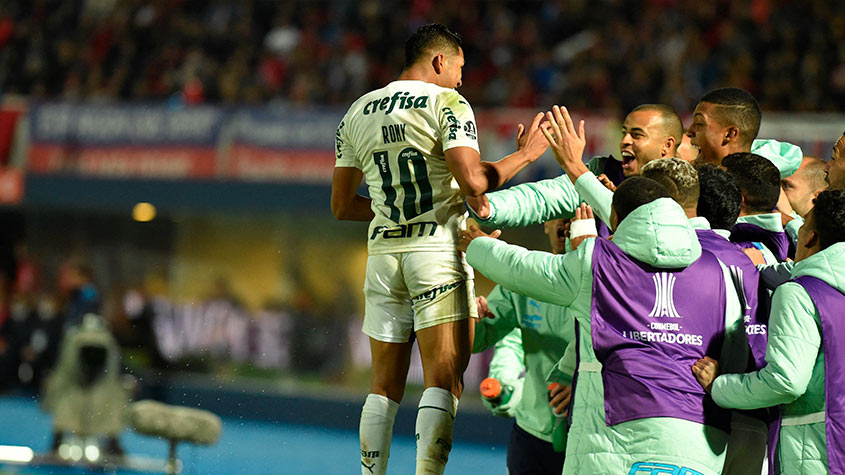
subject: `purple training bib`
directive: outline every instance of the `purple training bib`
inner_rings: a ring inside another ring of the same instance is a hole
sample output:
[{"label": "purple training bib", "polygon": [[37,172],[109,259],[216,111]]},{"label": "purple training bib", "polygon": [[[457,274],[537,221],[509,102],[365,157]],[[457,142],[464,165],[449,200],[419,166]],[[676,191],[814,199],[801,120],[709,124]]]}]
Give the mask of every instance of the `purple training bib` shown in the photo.
[{"label": "purple training bib", "polygon": [[697,382],[690,369],[696,361],[706,355],[719,359],[724,336],[725,308],[725,287],[722,270],[715,256],[707,251],[689,267],[671,270],[656,268],[635,260],[610,241],[597,238],[592,260],[593,274],[593,297],[591,313],[593,345],[597,358],[602,364],[602,377],[605,390],[606,421],[608,425],[649,417],[672,417],[705,424],[729,431],[731,413],[718,407]]},{"label": "purple training bib", "polygon": [[802,286],[812,299],[819,313],[822,330],[822,342],[824,351],[825,387],[826,437],[829,473],[833,475],[845,475],[845,325],[845,295],[825,282],[815,277],[802,276],[793,280]]},{"label": "purple training bib", "polygon": [[780,262],[784,262],[788,258],[794,258],[795,252],[794,244],[784,231],[778,232],[767,230],[759,226],[749,223],[737,223],[731,230],[730,241],[736,243],[740,249],[752,247],[754,242],[758,242],[770,250]]},{"label": "purple training bib", "polygon": [[749,371],[756,371],[766,366],[765,358],[767,339],[767,328],[769,313],[768,296],[759,294],[767,291],[759,285],[759,272],[756,267],[746,255],[728,240],[711,230],[697,229],[696,233],[703,249],[711,252],[729,268],[733,282],[738,292],[743,312],[743,319],[749,344],[756,368],[749,368]]}]

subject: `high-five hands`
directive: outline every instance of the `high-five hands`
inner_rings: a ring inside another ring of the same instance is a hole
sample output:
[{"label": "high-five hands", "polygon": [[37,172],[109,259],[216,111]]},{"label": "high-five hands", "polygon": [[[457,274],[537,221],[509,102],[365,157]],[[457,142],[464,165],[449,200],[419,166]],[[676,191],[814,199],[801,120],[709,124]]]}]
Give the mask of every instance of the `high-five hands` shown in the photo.
[{"label": "high-five hands", "polygon": [[698,360],[692,367],[692,371],[697,380],[702,387],[708,394],[711,392],[712,384],[719,373],[719,365],[717,361],[709,357],[706,356]]},{"label": "high-five hands", "polygon": [[538,113],[534,118],[530,127],[526,130],[522,123],[518,124],[518,128],[516,140],[517,150],[527,152],[530,157],[532,162],[539,158],[546,150],[549,146],[549,142],[543,138],[543,133],[549,126],[548,122],[543,122],[544,117],[544,113]]},{"label": "high-five hands", "polygon": [[541,129],[552,150],[556,160],[573,181],[579,176],[588,171],[582,160],[583,153],[586,146],[586,141],[584,121],[580,121],[577,131],[567,109],[554,105],[552,110],[546,113],[548,128]]}]

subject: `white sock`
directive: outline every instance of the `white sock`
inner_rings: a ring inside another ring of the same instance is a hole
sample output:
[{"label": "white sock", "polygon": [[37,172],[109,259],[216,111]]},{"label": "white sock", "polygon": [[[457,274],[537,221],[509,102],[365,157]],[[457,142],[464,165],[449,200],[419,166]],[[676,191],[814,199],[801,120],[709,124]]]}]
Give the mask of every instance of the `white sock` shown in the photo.
[{"label": "white sock", "polygon": [[376,394],[368,394],[362,410],[359,428],[361,451],[362,475],[382,475],[386,473],[394,421],[399,404],[384,396]]},{"label": "white sock", "polygon": [[425,390],[420,400],[416,422],[416,438],[417,442],[416,469],[416,474],[443,474],[452,443],[452,435],[453,423],[459,400],[449,391],[441,388],[431,387]]}]

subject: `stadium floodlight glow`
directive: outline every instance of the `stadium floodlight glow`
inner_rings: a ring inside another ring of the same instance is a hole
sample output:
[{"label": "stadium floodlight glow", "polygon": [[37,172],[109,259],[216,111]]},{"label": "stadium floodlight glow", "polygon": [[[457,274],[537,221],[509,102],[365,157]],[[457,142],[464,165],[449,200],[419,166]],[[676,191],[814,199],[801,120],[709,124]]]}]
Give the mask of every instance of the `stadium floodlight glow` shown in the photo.
[{"label": "stadium floodlight glow", "polygon": [[88,445],[85,449],[85,457],[88,461],[92,462],[96,462],[99,458],[100,454],[99,448],[95,445]]},{"label": "stadium floodlight glow", "polygon": [[0,445],[0,461],[7,462],[27,463],[33,460],[34,454],[33,450],[31,448],[24,446],[18,446]]},{"label": "stadium floodlight glow", "polygon": [[133,208],[132,215],[134,220],[140,222],[148,222],[153,220],[156,216],[156,209],[154,205],[150,203],[146,202],[138,202]]},{"label": "stadium floodlight glow", "polygon": [[83,450],[81,446],[77,445],[71,445],[69,449],[70,460],[77,462],[81,460],[83,456]]}]

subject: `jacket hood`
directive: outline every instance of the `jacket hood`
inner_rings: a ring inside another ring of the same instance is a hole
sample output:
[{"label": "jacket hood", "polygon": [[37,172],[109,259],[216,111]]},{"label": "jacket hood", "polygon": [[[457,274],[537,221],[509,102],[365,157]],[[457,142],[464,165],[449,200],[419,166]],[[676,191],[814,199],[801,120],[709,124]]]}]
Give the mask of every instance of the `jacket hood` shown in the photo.
[{"label": "jacket hood", "polygon": [[769,140],[754,140],[752,143],[751,152],[766,158],[774,164],[778,169],[782,179],[790,176],[796,172],[800,166],[803,158],[803,153],[800,147],[786,142],[768,139]]},{"label": "jacket hood", "polygon": [[619,224],[613,237],[613,242],[634,259],[659,268],[676,268],[685,267],[696,261],[701,255],[702,250],[696,234],[682,208],[671,198],[661,198],[636,209]]},{"label": "jacket hood", "polygon": [[756,225],[765,230],[775,232],[783,232],[784,230],[780,213],[765,213],[761,214],[758,214],[742,216],[738,217],[737,224],[744,223]]},{"label": "jacket hood", "polygon": [[792,277],[808,276],[815,277],[827,283],[841,292],[845,293],[845,268],[842,264],[845,260],[845,242],[839,242],[799,262],[795,263],[791,273]]}]

